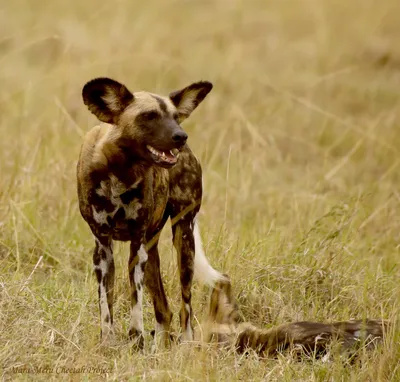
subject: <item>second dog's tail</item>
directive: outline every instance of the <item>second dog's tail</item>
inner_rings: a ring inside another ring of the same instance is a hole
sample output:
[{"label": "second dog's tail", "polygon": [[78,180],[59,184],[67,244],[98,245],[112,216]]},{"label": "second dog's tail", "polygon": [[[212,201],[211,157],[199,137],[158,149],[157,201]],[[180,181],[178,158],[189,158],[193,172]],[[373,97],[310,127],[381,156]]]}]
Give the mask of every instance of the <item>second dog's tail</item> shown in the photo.
[{"label": "second dog's tail", "polygon": [[223,281],[227,278],[225,276],[213,268],[208,261],[205,255],[202,243],[199,227],[197,221],[194,224],[194,234],[195,248],[194,271],[194,277],[202,283],[210,286],[214,286],[217,281]]}]

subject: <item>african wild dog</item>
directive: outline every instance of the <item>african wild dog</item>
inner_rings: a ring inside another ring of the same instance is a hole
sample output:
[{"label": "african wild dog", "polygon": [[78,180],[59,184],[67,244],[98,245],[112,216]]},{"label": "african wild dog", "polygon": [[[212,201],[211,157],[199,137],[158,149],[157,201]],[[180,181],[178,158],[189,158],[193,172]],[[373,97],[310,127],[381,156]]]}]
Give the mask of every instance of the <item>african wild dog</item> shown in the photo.
[{"label": "african wild dog", "polygon": [[224,277],[208,263],[204,254],[196,218],[202,200],[202,176],[200,164],[186,144],[187,135],[180,125],[203,100],[212,89],[212,84],[208,82],[196,82],[165,97],[146,92],[131,93],[124,85],[108,78],[97,78],[85,84],[82,94],[84,103],[103,124],[95,127],[87,133],[81,151],[77,172],[79,203],[81,214],[90,227],[95,239],[93,259],[98,285],[102,340],[110,340],[113,336],[113,299],[114,277],[113,240],[130,241],[129,274],[130,283],[131,313],[129,334],[141,349],[144,345],[142,303],[143,283],[147,286],[153,302],[156,320],[156,333],[162,333],[162,338],[167,342],[172,315],[165,294],[159,269],[160,261],[157,247],[159,234],[167,219],[171,217],[174,246],[177,252],[181,286],[182,304],[180,312],[180,321],[184,341],[193,339],[191,296],[193,274],[209,285]]},{"label": "african wild dog", "polygon": [[384,320],[355,320],[331,323],[311,322],[304,321],[285,324],[269,329],[260,329],[247,322],[239,324],[239,314],[229,281],[218,281],[211,295],[208,321],[204,327],[205,341],[227,346],[232,346],[241,354],[251,349],[261,356],[274,357],[279,353],[286,351],[290,351],[292,355],[299,357],[303,355],[310,355],[318,358],[322,357],[329,358],[329,347],[336,342],[339,346],[340,354],[352,355],[357,349],[357,345],[363,345],[369,350],[382,341],[389,327],[389,323]]}]

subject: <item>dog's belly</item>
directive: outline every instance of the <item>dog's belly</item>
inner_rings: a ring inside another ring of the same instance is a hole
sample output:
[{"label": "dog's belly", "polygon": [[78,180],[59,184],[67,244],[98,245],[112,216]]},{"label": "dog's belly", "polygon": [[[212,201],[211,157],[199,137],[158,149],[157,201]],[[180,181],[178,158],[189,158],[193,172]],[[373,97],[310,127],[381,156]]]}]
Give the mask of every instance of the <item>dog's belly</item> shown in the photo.
[{"label": "dog's belly", "polygon": [[112,240],[120,241],[124,241],[123,242],[132,240],[132,232],[129,230],[120,230],[114,229],[112,232],[111,236]]}]

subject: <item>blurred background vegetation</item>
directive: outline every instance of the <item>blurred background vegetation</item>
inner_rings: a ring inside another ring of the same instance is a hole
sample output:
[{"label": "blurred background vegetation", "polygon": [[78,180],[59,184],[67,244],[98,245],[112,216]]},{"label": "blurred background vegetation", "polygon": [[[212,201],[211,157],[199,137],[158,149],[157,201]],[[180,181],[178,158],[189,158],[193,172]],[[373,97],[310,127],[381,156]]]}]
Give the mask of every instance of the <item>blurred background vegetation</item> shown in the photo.
[{"label": "blurred background vegetation", "polygon": [[[399,270],[400,214],[399,175],[400,153],[400,3],[396,0],[288,0],[116,1],[14,0],[0,3],[0,318],[0,364],[6,376],[14,365],[53,366],[109,365],[113,370],[111,378],[191,379],[316,380],[397,380],[400,345],[388,344],[381,354],[354,367],[344,367],[339,361],[332,364],[293,364],[285,359],[272,362],[180,348],[154,356],[135,354],[125,342],[128,310],[127,293],[126,245],[117,246],[117,287],[116,320],[121,346],[106,354],[97,348],[98,337],[97,294],[91,266],[92,236],[79,214],[76,193],[75,169],[83,134],[97,122],[81,102],[81,90],[86,81],[98,76],[108,76],[126,84],[133,91],[144,90],[166,94],[199,79],[210,80],[215,89],[184,125],[189,135],[189,144],[201,161],[204,172],[204,195],[201,223],[207,253],[213,265],[231,276],[243,317],[262,327],[299,319],[330,320],[357,317],[396,318],[400,301]],[[176,263],[167,228],[161,244],[163,275],[174,312],[179,310],[179,289]],[[195,286],[195,311],[200,320],[206,309],[207,289]],[[152,308],[146,298],[146,328],[153,327]]]}]

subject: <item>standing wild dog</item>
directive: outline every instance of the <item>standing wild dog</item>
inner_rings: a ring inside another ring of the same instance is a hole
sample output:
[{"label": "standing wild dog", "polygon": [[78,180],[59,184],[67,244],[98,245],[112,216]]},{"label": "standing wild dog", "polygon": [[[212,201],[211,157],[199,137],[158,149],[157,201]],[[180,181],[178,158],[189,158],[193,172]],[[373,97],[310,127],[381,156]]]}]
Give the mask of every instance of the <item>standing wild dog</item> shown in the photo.
[{"label": "standing wild dog", "polygon": [[338,343],[340,351],[350,355],[353,350],[357,350],[357,345],[364,345],[368,350],[381,342],[388,329],[389,323],[383,320],[355,320],[330,323],[310,322],[306,321],[290,323],[267,329],[259,329],[249,323],[239,323],[237,306],[231,290],[229,281],[220,281],[216,285],[211,295],[208,322],[205,327],[206,342],[215,342],[228,346],[233,346],[237,352],[242,353],[251,349],[262,356],[273,357],[281,352],[290,351],[299,357],[303,354],[312,355],[317,358],[328,355],[330,346],[334,342]]},{"label": "standing wild dog", "polygon": [[208,82],[196,82],[165,97],[146,92],[131,93],[124,85],[108,78],[95,78],[83,87],[83,100],[89,109],[103,124],[95,127],[87,133],[81,151],[77,172],[79,203],[81,214],[90,227],[95,239],[93,259],[98,285],[102,340],[110,340],[113,336],[113,297],[114,279],[113,240],[130,241],[129,273],[131,306],[129,336],[135,340],[140,348],[144,346],[142,305],[143,283],[147,287],[153,302],[156,320],[156,333],[163,333],[163,338],[167,342],[172,315],[165,294],[160,273],[160,261],[157,247],[159,234],[169,217],[172,222],[173,242],[177,252],[181,286],[182,304],[180,312],[180,321],[184,341],[193,339],[191,296],[193,273],[205,283],[212,284],[224,277],[210,266],[204,254],[196,218],[202,200],[202,176],[200,164],[186,144],[187,135],[180,125],[203,100],[212,89],[212,84]]}]

